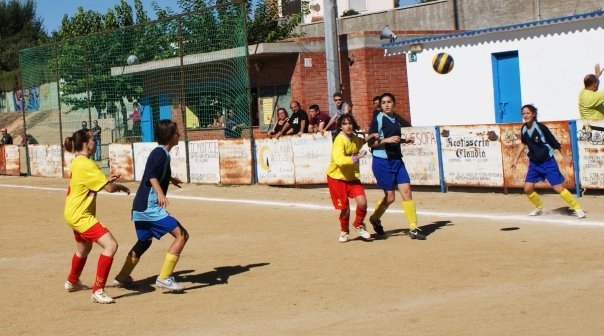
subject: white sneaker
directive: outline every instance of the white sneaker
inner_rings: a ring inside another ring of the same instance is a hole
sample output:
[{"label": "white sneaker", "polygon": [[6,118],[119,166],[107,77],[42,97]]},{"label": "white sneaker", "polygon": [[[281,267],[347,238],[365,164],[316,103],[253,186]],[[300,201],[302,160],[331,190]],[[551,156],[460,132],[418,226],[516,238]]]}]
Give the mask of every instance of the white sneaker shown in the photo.
[{"label": "white sneaker", "polygon": [[537,208],[533,209],[530,213],[529,211],[528,216],[539,216],[543,214],[543,209],[541,208]]},{"label": "white sneaker", "polygon": [[73,284],[68,281],[65,282],[64,287],[67,292],[73,292],[86,289],[89,289],[88,286],[82,284],[80,280],[77,280],[79,281],[75,284]]},{"label": "white sneaker", "polygon": [[339,238],[339,242],[345,243],[346,242],[349,240],[349,234],[346,232],[341,232]]},{"label": "white sneaker", "polygon": [[158,278],[156,280],[156,286],[167,289],[173,292],[180,292],[184,291],[184,286],[181,285],[177,283],[174,279],[174,277],[169,277],[163,280]]},{"label": "white sneaker", "polygon": [[106,293],[104,289],[98,289],[98,290],[92,293],[91,298],[94,302],[104,304],[108,304],[113,303],[115,302],[112,297],[111,297]]},{"label": "white sneaker", "polygon": [[581,209],[575,209],[574,212],[575,216],[579,219],[581,219],[586,217],[584,211]]},{"label": "white sneaker", "polygon": [[371,237],[370,233],[366,231],[364,225],[362,225],[357,228],[355,228],[359,236],[363,238],[364,239],[368,239]]},{"label": "white sneaker", "polygon": [[131,276],[129,276],[124,279],[119,279],[118,277],[114,278],[113,283],[116,286],[114,287],[122,288],[131,286],[135,283],[134,282]]}]

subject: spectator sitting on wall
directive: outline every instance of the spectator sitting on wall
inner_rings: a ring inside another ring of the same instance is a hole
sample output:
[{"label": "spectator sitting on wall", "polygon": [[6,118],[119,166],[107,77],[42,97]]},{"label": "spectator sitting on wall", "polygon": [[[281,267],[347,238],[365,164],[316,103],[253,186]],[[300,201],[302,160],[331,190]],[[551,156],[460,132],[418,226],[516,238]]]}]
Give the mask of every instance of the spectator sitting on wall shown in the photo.
[{"label": "spectator sitting on wall", "polygon": [[216,111],[213,118],[213,122],[207,125],[209,126],[206,127],[211,128],[223,128],[224,126],[224,119],[221,111]]},{"label": "spectator sitting on wall", "polygon": [[21,135],[21,141],[20,146],[25,146],[28,144],[39,144],[37,140],[30,134],[26,134],[24,131]]},{"label": "spectator sitting on wall", "polygon": [[227,113],[226,119],[225,130],[225,137],[228,138],[241,138],[242,134],[243,128],[246,125],[243,123],[237,123],[234,110],[230,109],[229,109]]},{"label": "spectator sitting on wall", "polygon": [[292,134],[296,135],[300,135],[304,133],[308,133],[308,129],[309,119],[306,111],[302,110],[299,101],[292,101],[290,104],[290,108],[292,111],[291,115],[283,128],[280,133],[277,133],[276,136],[278,138],[283,135],[288,134],[290,128],[293,129]]},{"label": "spectator sitting on wall", "polygon": [[8,133],[6,128],[2,128],[1,130],[0,128],[0,133],[2,137],[0,139],[0,145],[4,144],[7,145],[11,145],[13,144],[13,140],[10,134]]},{"label": "spectator sitting on wall", "polygon": [[329,123],[330,117],[327,113],[320,111],[318,104],[313,104],[308,107],[309,123],[309,133],[315,133],[322,132],[326,130],[326,125]]},{"label": "spectator sitting on wall", "polygon": [[[283,128],[287,122],[289,116],[285,108],[281,107],[277,108],[277,113],[278,119],[273,128],[268,132],[268,136],[272,138],[272,137],[281,132]],[[286,133],[285,135],[290,135],[293,133],[293,129],[291,127]]]},{"label": "spectator sitting on wall", "polygon": [[580,91],[578,99],[578,106],[580,118],[586,120],[600,120],[604,119],[604,90],[598,91],[600,82],[599,78],[603,72],[598,63],[595,67],[595,74],[589,74],[584,77],[584,88]]}]

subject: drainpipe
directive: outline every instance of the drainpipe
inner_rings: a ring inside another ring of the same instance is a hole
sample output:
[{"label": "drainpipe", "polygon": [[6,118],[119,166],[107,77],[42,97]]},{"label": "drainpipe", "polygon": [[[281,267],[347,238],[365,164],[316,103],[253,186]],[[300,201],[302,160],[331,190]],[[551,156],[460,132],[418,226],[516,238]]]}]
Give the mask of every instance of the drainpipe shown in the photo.
[{"label": "drainpipe", "polygon": [[540,5],[540,0],[535,0],[535,5],[536,17],[538,21],[540,21],[542,20],[541,16]]},{"label": "drainpipe", "polygon": [[458,2],[457,0],[453,0],[452,2],[453,10],[454,30],[458,30],[460,29],[459,24],[459,15],[458,6]]}]

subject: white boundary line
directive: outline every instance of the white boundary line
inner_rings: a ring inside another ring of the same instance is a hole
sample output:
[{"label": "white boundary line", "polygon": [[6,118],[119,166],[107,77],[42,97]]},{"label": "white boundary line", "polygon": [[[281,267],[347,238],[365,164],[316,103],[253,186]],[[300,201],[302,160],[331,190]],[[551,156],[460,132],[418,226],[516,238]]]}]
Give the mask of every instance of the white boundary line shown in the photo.
[{"label": "white boundary line", "polygon": [[[576,226],[597,226],[604,227],[604,223],[598,221],[587,219],[565,218],[560,215],[548,215],[536,216],[518,215],[506,213],[488,213],[454,212],[428,211],[418,211],[419,215],[449,218],[465,218],[504,221],[513,223],[518,222],[520,223],[525,222],[553,224]],[[305,203],[299,203],[279,201],[253,200],[245,199],[234,199],[215,197],[189,196],[170,194],[169,199],[177,199],[207,202],[230,203],[265,206],[268,207],[292,207],[300,209],[319,210],[324,210],[335,211],[331,205],[321,205]],[[0,184],[0,187],[66,192],[66,188],[47,187],[24,185]],[[404,213],[399,209],[389,209],[388,213]],[[127,196],[123,193],[105,194],[111,196]],[[368,208],[369,212],[374,209]]]}]

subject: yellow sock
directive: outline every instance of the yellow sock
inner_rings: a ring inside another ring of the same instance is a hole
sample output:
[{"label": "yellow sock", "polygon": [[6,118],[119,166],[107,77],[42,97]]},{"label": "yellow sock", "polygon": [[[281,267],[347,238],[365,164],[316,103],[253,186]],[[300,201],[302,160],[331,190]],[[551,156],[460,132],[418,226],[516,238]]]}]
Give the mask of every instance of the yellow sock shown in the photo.
[{"label": "yellow sock", "polygon": [[127,255],[126,259],[122,268],[116,278],[123,280],[127,278],[132,272],[135,267],[139,261],[139,258],[131,257],[133,256]]},{"label": "yellow sock", "polygon": [[412,199],[408,201],[403,201],[403,209],[407,218],[410,230],[414,230],[417,229],[417,217],[415,203]]},{"label": "yellow sock", "polygon": [[384,204],[384,198],[380,199],[376,205],[374,213],[370,216],[370,219],[375,220],[379,220],[385,212],[387,210],[388,206]]},{"label": "yellow sock", "polygon": [[176,265],[179,259],[179,255],[172,254],[168,252],[165,259],[164,263],[162,267],[159,275],[158,278],[163,280],[164,279],[168,278],[173,272]]},{"label": "yellow sock", "polygon": [[539,209],[543,209],[543,204],[538,194],[534,191],[532,193],[527,195],[527,196],[529,200],[535,207]]},{"label": "yellow sock", "polygon": [[565,188],[564,188],[560,195],[565,202],[569,205],[572,210],[580,209],[581,208],[579,204],[573,195]]}]

